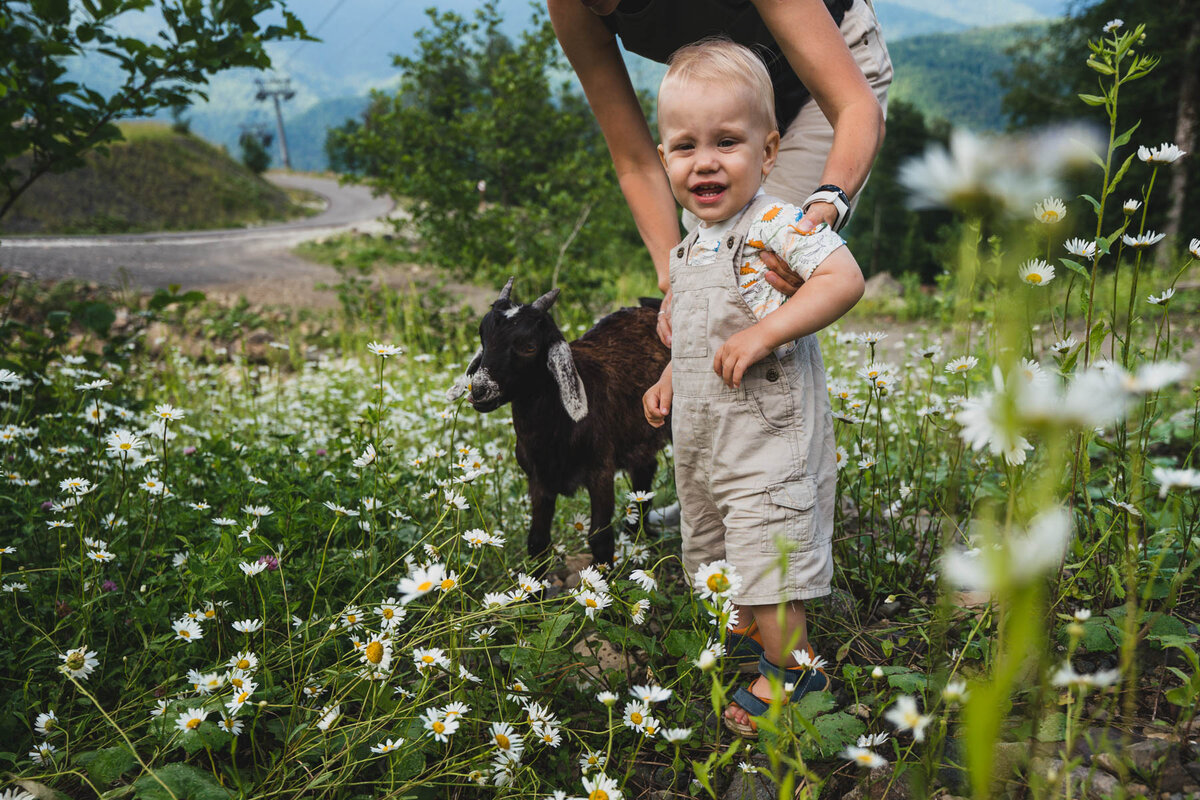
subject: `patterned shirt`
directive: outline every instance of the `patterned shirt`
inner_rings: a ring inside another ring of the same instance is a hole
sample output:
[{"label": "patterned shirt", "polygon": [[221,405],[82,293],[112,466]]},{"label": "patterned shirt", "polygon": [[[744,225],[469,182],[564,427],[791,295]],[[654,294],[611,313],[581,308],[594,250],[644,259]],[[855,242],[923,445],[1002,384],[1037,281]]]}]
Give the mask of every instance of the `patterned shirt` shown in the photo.
[{"label": "patterned shirt", "polygon": [[[764,278],[767,269],[761,257],[764,251],[772,252],[784,259],[802,280],[807,281],[818,266],[834,251],[845,244],[844,240],[823,222],[810,234],[800,234],[797,224],[803,216],[803,210],[781,201],[773,204],[750,227],[737,269],[736,277],[743,297],[757,318],[761,319],[782,305],[788,297],[772,287]],[[690,252],[688,263],[696,265],[709,264],[719,257],[727,257],[726,233],[735,226],[740,213],[726,220],[714,223],[700,222],[698,237]]]}]

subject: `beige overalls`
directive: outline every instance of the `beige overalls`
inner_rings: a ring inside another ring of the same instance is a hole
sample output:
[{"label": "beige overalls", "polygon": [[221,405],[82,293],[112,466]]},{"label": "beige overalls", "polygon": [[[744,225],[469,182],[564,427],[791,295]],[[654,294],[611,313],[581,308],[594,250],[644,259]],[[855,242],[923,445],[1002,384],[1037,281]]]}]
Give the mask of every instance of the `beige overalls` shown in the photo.
[{"label": "beige overalls", "polygon": [[741,592],[732,599],[739,604],[775,604],[785,601],[828,595],[832,573],[832,539],[836,482],[836,460],[830,403],[818,343],[814,335],[802,337],[785,357],[773,353],[747,370],[739,389],[728,388],[713,370],[714,354],[729,337],[758,321],[738,289],[735,264],[740,264],[742,245],[751,222],[776,200],[764,195],[752,202],[723,241],[720,256],[707,266],[688,265],[688,254],[698,235],[695,231],[671,252],[673,400],[671,413],[677,488],[682,514],[683,563],[690,578],[702,564],[723,558],[732,563],[743,579]]}]

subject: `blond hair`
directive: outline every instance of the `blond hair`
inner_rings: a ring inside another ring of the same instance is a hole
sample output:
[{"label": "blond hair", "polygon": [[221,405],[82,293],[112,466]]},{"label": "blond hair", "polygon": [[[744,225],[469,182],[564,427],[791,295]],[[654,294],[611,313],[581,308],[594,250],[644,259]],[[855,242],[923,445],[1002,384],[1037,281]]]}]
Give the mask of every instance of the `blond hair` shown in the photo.
[{"label": "blond hair", "polygon": [[676,50],[668,60],[668,69],[662,80],[659,90],[660,102],[663,91],[670,86],[680,86],[692,82],[739,86],[745,89],[745,99],[753,118],[767,126],[768,130],[777,130],[773,86],[767,69],[761,58],[752,50],[725,37],[709,37]]}]

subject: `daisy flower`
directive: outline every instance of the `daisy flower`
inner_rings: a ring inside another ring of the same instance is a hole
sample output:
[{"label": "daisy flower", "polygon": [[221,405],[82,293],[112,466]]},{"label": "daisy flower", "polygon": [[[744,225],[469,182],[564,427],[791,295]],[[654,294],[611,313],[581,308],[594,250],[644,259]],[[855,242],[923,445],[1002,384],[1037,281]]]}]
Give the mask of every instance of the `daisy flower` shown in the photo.
[{"label": "daisy flower", "polygon": [[1087,259],[1091,259],[1095,256],[1096,250],[1096,243],[1079,238],[1073,238],[1068,240],[1064,243],[1064,247],[1070,254]]},{"label": "daisy flower", "polygon": [[662,731],[662,738],[666,741],[672,743],[677,743],[685,740],[692,734],[692,729],[688,728],[670,728]]},{"label": "daisy flower", "polygon": [[356,607],[352,606],[345,609],[341,616],[342,625],[349,630],[354,630],[361,626],[363,622],[362,612]]},{"label": "daisy flower", "polygon": [[560,746],[562,739],[559,727],[542,722],[537,722],[532,727],[532,733],[541,744],[553,748]]},{"label": "daisy flower", "polygon": [[1152,480],[1160,485],[1160,498],[1165,498],[1169,491],[1176,489],[1189,489],[1200,488],[1200,471],[1192,469],[1180,469],[1155,466],[1152,471]]},{"label": "daisy flower", "polygon": [[399,355],[403,353],[403,349],[399,346],[373,341],[367,344],[367,349],[372,353],[383,358]]},{"label": "daisy flower", "polygon": [[35,746],[35,750],[29,751],[28,755],[35,764],[41,765],[53,762],[53,753],[58,749],[47,741]]},{"label": "daisy flower", "polygon": [[600,751],[587,750],[580,755],[578,760],[581,770],[585,772],[596,770],[603,769],[606,763],[606,756],[604,752]]},{"label": "daisy flower", "polygon": [[643,598],[635,602],[631,612],[631,621],[637,625],[641,625],[645,620],[646,614],[651,605],[649,599]]},{"label": "daisy flower", "polygon": [[950,680],[943,689],[942,694],[943,699],[948,703],[961,703],[967,699],[968,695],[966,680]]},{"label": "daisy flower", "polygon": [[664,701],[670,698],[672,694],[672,689],[652,685],[636,685],[631,687],[629,691],[632,697],[644,703],[654,703]]},{"label": "daisy flower", "polygon": [[111,561],[115,559],[115,555],[112,553],[105,550],[92,550],[87,553],[88,558],[102,563]]},{"label": "daisy flower", "polygon": [[1060,508],[1051,508],[1035,517],[1024,531],[1005,531],[1004,536],[1005,548],[985,552],[977,548],[969,550],[952,549],[942,557],[942,574],[949,583],[961,589],[991,591],[1008,581],[1026,582],[1060,566],[1066,554],[1073,535],[1071,516]]},{"label": "daisy flower", "polygon": [[588,590],[584,590],[575,595],[576,602],[584,607],[586,615],[588,619],[595,619],[595,615],[605,608],[611,606],[611,596],[605,594],[601,594]]},{"label": "daisy flower", "polygon": [[173,628],[177,638],[189,642],[203,638],[203,634],[199,623],[193,619],[183,618],[174,623]]},{"label": "daisy flower", "polygon": [[694,581],[695,587],[702,597],[716,601],[724,599],[739,592],[742,584],[742,580],[731,563],[723,560],[717,560],[701,566],[697,571]]},{"label": "daisy flower", "polygon": [[862,767],[869,769],[876,769],[887,764],[887,760],[878,754],[871,750],[866,748],[853,746],[847,746],[842,753],[842,757]]},{"label": "daisy flower", "polygon": [[259,619],[247,619],[233,622],[232,627],[237,631],[247,634],[251,634],[259,631],[262,627],[262,621]]},{"label": "daisy flower", "polygon": [[627,494],[629,502],[641,503],[653,500],[655,492],[651,491],[632,491]]},{"label": "daisy flower", "polygon": [[336,721],[340,716],[340,705],[336,705],[331,707],[327,706],[322,708],[321,713],[322,715],[315,725],[320,731],[327,731]]},{"label": "daisy flower", "polygon": [[1110,33],[1114,32],[1124,25],[1123,19],[1115,18],[1105,24],[1101,30],[1105,33]]},{"label": "daisy flower", "polygon": [[1141,208],[1142,202],[1135,199],[1125,200],[1123,206],[1123,210],[1126,215],[1131,215]]},{"label": "daisy flower", "polygon": [[357,468],[363,468],[373,463],[376,459],[376,451],[373,445],[368,443],[363,453],[352,461],[352,465]]},{"label": "daisy flower", "polygon": [[1055,198],[1046,198],[1035,206],[1034,217],[1040,222],[1044,224],[1052,224],[1062,221],[1066,215],[1066,208],[1064,203],[1061,199]]},{"label": "daisy flower", "polygon": [[178,715],[176,722],[177,729],[184,732],[192,731],[198,728],[202,722],[206,719],[209,712],[202,708],[190,708]]},{"label": "daisy flower", "polygon": [[61,490],[76,495],[81,495],[89,493],[94,487],[90,481],[81,477],[72,477],[61,480],[59,486]]},{"label": "daisy flower", "polygon": [[49,711],[41,713],[36,717],[34,726],[35,732],[44,736],[50,735],[59,730],[58,725],[58,720],[54,711],[49,709]]},{"label": "daisy flower", "polygon": [[518,759],[524,748],[523,737],[514,731],[510,724],[503,722],[493,722],[490,727],[490,742],[499,751],[514,760]]},{"label": "daisy flower", "polygon": [[1160,242],[1166,235],[1152,231],[1148,231],[1145,233],[1132,236],[1128,234],[1122,235],[1122,240],[1125,245],[1133,249],[1145,249]]},{"label": "daisy flower", "polygon": [[1051,684],[1059,687],[1082,688],[1104,688],[1117,682],[1120,678],[1120,669],[1102,670],[1092,674],[1078,674],[1069,663],[1064,663],[1051,678]]},{"label": "daisy flower", "polygon": [[909,695],[902,695],[897,698],[896,704],[887,711],[884,716],[890,722],[901,732],[909,730],[913,732],[914,740],[918,742],[923,741],[925,728],[930,722],[931,718],[919,712],[915,698]]},{"label": "daisy flower", "polygon": [[1035,286],[1047,284],[1054,278],[1055,274],[1053,266],[1042,260],[1038,259],[1031,259],[1022,266],[1019,271],[1019,276],[1024,283]]},{"label": "daisy flower", "polygon": [[470,706],[463,702],[459,701],[455,701],[446,705],[442,710],[443,716],[447,718],[457,718],[464,717],[471,711]]},{"label": "daisy flower", "polygon": [[608,691],[601,691],[596,696],[597,701],[606,706],[611,707],[618,699],[615,693]]},{"label": "daisy flower", "polygon": [[1150,148],[1140,145],[1136,153],[1141,161],[1154,165],[1165,164],[1172,164],[1188,153],[1172,143],[1162,143],[1159,147]]},{"label": "daisy flower", "polygon": [[438,587],[446,577],[445,565],[435,562],[425,567],[417,566],[409,576],[404,578],[398,583],[397,588],[401,595],[401,603],[406,604]]},{"label": "daisy flower", "polygon": [[438,667],[444,669],[448,669],[451,664],[443,649],[437,648],[416,648],[413,653],[413,659],[414,663],[420,671],[424,671]]},{"label": "daisy flower", "polygon": [[88,650],[86,645],[68,651],[58,657],[65,663],[59,667],[65,673],[76,679],[86,679],[95,669],[99,664],[96,651]]},{"label": "daisy flower", "polygon": [[890,735],[886,731],[881,733],[863,735],[858,737],[856,746],[866,748],[881,745],[889,739]]},{"label": "daisy flower", "polygon": [[645,703],[640,701],[632,701],[625,705],[622,715],[622,721],[625,726],[635,730],[642,730],[650,714],[649,706]]},{"label": "daisy flower", "polygon": [[823,658],[819,656],[813,656],[806,650],[797,650],[792,650],[792,656],[796,663],[798,669],[812,669],[819,670],[827,666],[827,661]]},{"label": "daisy flower", "polygon": [[1188,250],[1194,258],[1200,259],[1200,238],[1190,239]]},{"label": "daisy flower", "polygon": [[1175,293],[1175,288],[1166,288],[1160,296],[1151,295],[1146,298],[1148,302],[1155,305],[1166,305],[1173,297]]},{"label": "daisy flower", "polygon": [[1092,612],[1088,609],[1078,609],[1073,612],[1073,619],[1077,622],[1081,623],[1085,622],[1091,618]]},{"label": "daisy flower", "polygon": [[257,561],[255,562],[240,562],[239,565],[240,570],[248,577],[257,575],[264,571],[267,567],[267,562]]},{"label": "daisy flower", "polygon": [[1054,343],[1051,348],[1056,354],[1066,354],[1079,344],[1078,340],[1071,334],[1065,338]]},{"label": "daisy flower", "polygon": [[437,742],[448,742],[450,737],[458,728],[459,722],[456,717],[446,718],[439,708],[430,708],[425,711],[422,716],[424,726]]},{"label": "daisy flower", "polygon": [[1133,516],[1138,517],[1142,516],[1141,512],[1134,506],[1128,502],[1118,501],[1109,498],[1108,502],[1115,507]]},{"label": "daisy flower", "polygon": [[393,597],[389,597],[373,610],[381,618],[380,625],[385,630],[390,629],[403,620],[407,612],[405,608]]},{"label": "daisy flower", "polygon": [[159,404],[154,407],[153,416],[157,419],[163,421],[177,421],[183,419],[186,412],[169,404]]},{"label": "daisy flower", "polygon": [[617,781],[601,773],[593,776],[582,776],[582,782],[586,797],[590,800],[621,800],[622,796]]},{"label": "daisy flower", "polygon": [[388,754],[398,749],[404,744],[405,740],[401,739],[397,741],[390,738],[385,741],[371,746],[370,751],[377,754]]},{"label": "daisy flower", "polygon": [[704,648],[700,652],[694,663],[702,670],[707,671],[711,669],[716,663],[718,658],[724,655],[725,651],[724,645],[718,641],[710,639]]},{"label": "daisy flower", "polygon": [[978,364],[978,358],[971,356],[964,356],[949,361],[945,366],[946,373],[962,375],[968,372]]},{"label": "daisy flower", "polygon": [[242,720],[235,716],[229,716],[222,712],[219,722],[217,724],[219,729],[230,735],[235,737],[241,734],[243,730],[243,724]]}]

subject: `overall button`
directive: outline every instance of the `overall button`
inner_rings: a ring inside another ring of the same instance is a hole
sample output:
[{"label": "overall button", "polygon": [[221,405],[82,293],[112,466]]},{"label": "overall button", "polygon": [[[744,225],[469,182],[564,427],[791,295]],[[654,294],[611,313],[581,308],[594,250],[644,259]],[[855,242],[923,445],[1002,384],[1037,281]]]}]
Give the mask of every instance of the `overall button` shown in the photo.
[{"label": "overall button", "polygon": [[684,255],[684,249],[685,248],[681,247],[676,251],[676,256],[681,259]]},{"label": "overall button", "polygon": [[735,239],[732,235],[727,240],[727,247],[731,249],[732,249],[734,245]]},{"label": "overall button", "polygon": [[768,381],[773,382],[777,381],[779,377],[779,372],[773,367],[768,369],[765,376]]}]

